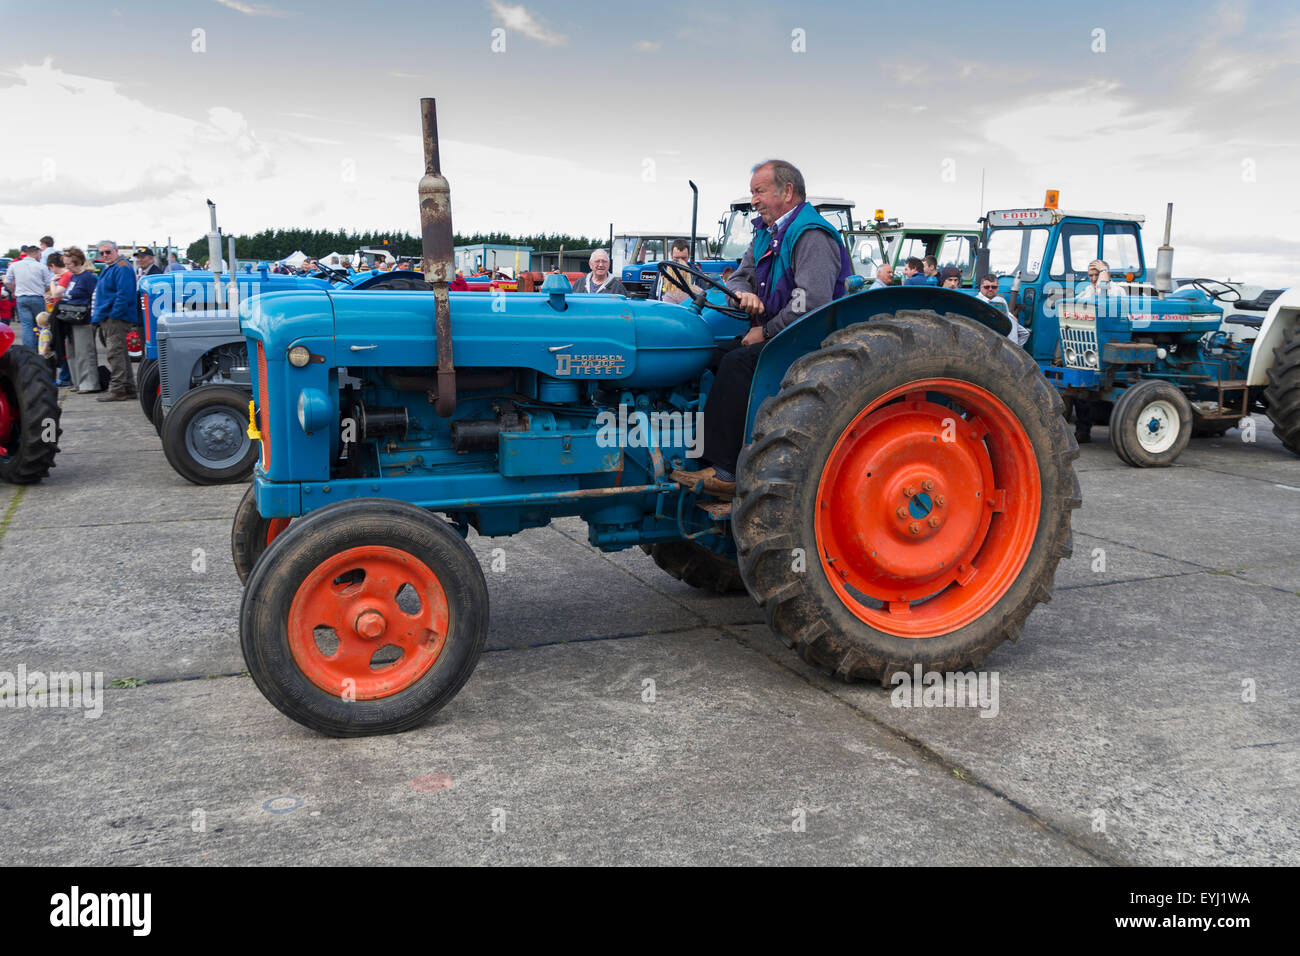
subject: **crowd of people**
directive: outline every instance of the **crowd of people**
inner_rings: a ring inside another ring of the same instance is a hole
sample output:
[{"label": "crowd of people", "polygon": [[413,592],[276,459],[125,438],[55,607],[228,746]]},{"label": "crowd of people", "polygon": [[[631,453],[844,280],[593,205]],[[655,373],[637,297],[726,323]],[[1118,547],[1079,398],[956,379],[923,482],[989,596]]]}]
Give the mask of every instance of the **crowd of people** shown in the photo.
[{"label": "crowd of people", "polygon": [[[96,245],[97,261],[92,264],[85,251],[74,246],[59,250],[51,236],[43,236],[38,244],[24,245],[5,273],[3,284],[20,327],[21,344],[39,352],[54,368],[56,385],[78,392],[99,393],[98,401],[122,401],[136,393],[127,346],[127,336],[139,322],[136,288],[139,277],[164,273],[151,247],[137,247],[130,258],[121,255],[116,243],[107,240]],[[109,375],[107,383],[101,379],[95,338],[105,346]]]}]

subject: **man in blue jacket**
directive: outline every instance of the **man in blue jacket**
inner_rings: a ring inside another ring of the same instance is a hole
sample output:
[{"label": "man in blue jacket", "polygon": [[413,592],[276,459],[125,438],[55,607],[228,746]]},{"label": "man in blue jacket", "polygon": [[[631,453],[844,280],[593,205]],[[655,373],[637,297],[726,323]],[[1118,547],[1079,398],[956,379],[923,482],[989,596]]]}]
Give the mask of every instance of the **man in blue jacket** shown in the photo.
[{"label": "man in blue jacket", "polygon": [[784,328],[845,293],[845,282],[852,273],[850,258],[839,232],[806,201],[805,180],[798,169],[783,160],[769,160],[754,167],[750,183],[751,203],[760,216],[753,220],[755,239],[726,285],[739,296],[740,308],[750,315],[751,328],[745,335],[719,347],[716,376],[703,410],[703,457],[711,466],[697,472],[675,471],[671,477],[681,485],[706,492],[724,500],[734,496],[736,463],[742,446],[750,388],[762,348]]},{"label": "man in blue jacket", "polygon": [[127,260],[119,256],[115,242],[104,241],[98,244],[98,255],[106,264],[99,276],[91,322],[99,328],[102,339],[105,343],[111,376],[108,390],[96,398],[98,402],[121,401],[133,397],[136,393],[126,345],[126,336],[131,327],[138,319],[136,276],[133,268]]}]

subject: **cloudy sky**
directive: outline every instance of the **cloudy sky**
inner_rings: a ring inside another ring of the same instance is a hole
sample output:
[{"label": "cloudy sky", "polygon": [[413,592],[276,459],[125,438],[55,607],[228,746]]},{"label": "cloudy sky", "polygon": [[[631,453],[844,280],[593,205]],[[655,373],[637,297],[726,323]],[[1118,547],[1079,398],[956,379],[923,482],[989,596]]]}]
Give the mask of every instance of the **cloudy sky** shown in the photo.
[{"label": "cloudy sky", "polygon": [[700,186],[702,231],[708,231],[728,201],[746,192],[750,165],[774,155],[800,165],[813,193],[839,195],[910,221],[973,222],[983,209],[1040,204],[1046,187],[1061,189],[1063,207],[1145,213],[1149,256],[1159,243],[1165,203],[1175,202],[1176,271],[1287,285],[1300,275],[1300,134],[1293,123],[1300,94],[1300,12],[1293,2],[1088,4],[930,2],[918,6],[797,2],[591,4],[586,2],[335,3],[331,0],[190,0],[168,4],[3,2],[0,9],[0,250],[51,232],[61,245],[112,239],[188,243],[207,232],[206,197],[214,200],[229,234],[292,226],[418,231],[419,96],[435,95],[456,230],[555,231],[602,235],[609,229],[685,228],[690,218],[689,178]]}]

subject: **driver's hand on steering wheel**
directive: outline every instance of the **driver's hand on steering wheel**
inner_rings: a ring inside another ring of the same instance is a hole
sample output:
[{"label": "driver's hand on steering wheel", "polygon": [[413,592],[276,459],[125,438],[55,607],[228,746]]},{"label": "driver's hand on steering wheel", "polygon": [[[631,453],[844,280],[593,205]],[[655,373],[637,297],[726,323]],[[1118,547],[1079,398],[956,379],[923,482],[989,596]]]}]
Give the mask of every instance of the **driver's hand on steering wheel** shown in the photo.
[{"label": "driver's hand on steering wheel", "polygon": [[756,316],[764,314],[765,310],[764,306],[760,298],[755,294],[751,292],[739,292],[737,295],[737,304],[740,309],[751,315]]}]

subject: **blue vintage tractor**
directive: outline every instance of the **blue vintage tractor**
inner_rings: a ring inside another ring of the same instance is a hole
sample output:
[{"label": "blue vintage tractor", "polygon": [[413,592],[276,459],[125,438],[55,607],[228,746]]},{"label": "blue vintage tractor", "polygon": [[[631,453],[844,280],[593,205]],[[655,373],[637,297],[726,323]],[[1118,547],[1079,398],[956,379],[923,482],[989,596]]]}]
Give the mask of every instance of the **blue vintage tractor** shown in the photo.
[{"label": "blue vintage tractor", "polygon": [[710,500],[669,480],[673,469],[696,469],[699,413],[709,400],[713,349],[748,327],[716,279],[694,270],[690,281],[710,289],[686,306],[600,295],[574,296],[564,276],[549,276],[541,292],[492,297],[446,291],[452,272],[449,191],[437,168],[432,101],[424,101],[427,171],[420,188],[429,293],[309,289],[260,295],[240,306],[257,396],[249,431],[261,442],[254,482],[231,531],[237,564],[250,568],[240,614],[241,644],[250,673],[263,694],[286,715],[325,734],[349,736],[407,730],[443,706],[467,681],[484,646],[489,613],[485,576],[465,536],[505,536],[572,514],[586,519],[591,545],[609,551],[639,546],[664,570],[694,586],[723,591],[744,587],[764,607],[771,629],[810,662],[845,679],[888,680],[900,670],[978,668],[994,647],[1018,637],[1027,615],[1048,596],[1058,561],[1070,553],[1070,515],[1081,499],[1071,462],[1077,455],[1056,394],[1030,358],[1006,339],[1007,317],[967,295],[937,288],[893,288],[844,297],[792,324],[763,349],[752,386],[734,504]]},{"label": "blue vintage tractor", "polygon": [[[978,271],[997,274],[1001,292],[1032,336],[1026,346],[1049,379],[1071,403],[1088,402],[1109,416],[1111,445],[1120,459],[1136,467],[1166,466],[1175,461],[1194,436],[1221,435],[1256,410],[1266,413],[1286,445],[1300,455],[1300,403],[1293,394],[1300,386],[1300,350],[1289,344],[1300,340],[1294,308],[1271,308],[1257,338],[1238,341],[1221,329],[1223,311],[1216,300],[1229,301],[1236,292],[1224,285],[1194,280],[1173,292],[1169,220],[1154,277],[1144,258],[1140,234],[1142,215],[1096,212],[1071,212],[1045,207],[992,211],[986,217]],[[1090,289],[1086,269],[1097,258],[1108,263],[1111,281]]]},{"label": "blue vintage tractor", "polygon": [[[239,326],[238,313],[217,297],[217,278],[223,283],[223,296],[229,296],[230,275],[215,276],[210,272],[181,272],[143,278],[140,285],[141,312],[145,319],[147,353],[136,378],[141,405],[155,426],[170,464],[177,473],[198,485],[247,481],[257,456],[256,445],[245,433],[246,405],[252,393],[245,340]],[[347,273],[325,270],[309,277],[279,275],[263,270],[236,273],[235,303],[269,291],[341,287],[361,289],[425,288],[418,273]]]}]

